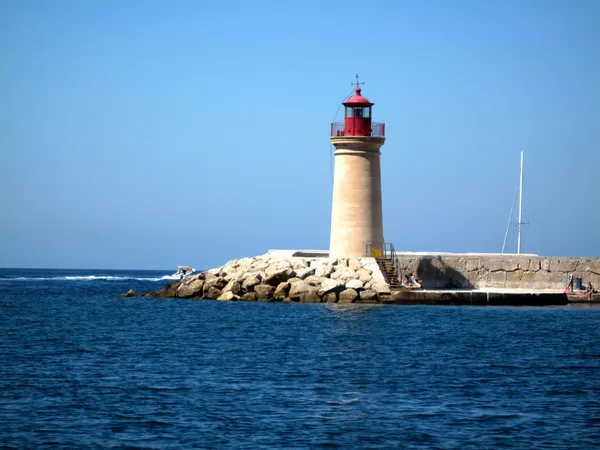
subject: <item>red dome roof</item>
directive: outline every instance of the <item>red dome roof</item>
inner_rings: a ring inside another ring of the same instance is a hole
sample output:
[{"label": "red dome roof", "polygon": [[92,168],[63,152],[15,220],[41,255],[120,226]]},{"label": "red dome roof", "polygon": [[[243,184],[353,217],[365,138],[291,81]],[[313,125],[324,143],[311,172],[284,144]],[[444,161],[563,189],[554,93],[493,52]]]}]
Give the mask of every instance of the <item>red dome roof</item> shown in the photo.
[{"label": "red dome roof", "polygon": [[360,87],[357,87],[355,91],[356,91],[356,94],[344,102],[342,103],[345,105],[365,105],[372,106],[373,104],[365,97],[361,95],[361,91]]}]

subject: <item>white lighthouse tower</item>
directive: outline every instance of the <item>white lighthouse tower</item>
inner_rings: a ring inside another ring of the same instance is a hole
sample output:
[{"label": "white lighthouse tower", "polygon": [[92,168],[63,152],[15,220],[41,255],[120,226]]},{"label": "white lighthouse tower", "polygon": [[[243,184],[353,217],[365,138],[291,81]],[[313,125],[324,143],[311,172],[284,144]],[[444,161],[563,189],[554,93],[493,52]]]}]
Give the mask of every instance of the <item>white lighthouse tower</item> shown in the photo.
[{"label": "white lighthouse tower", "polygon": [[382,195],[381,190],[380,149],[385,141],[385,124],[372,122],[372,103],[362,95],[357,75],[355,94],[344,102],[345,110],[344,123],[333,123],[331,127],[331,142],[335,148],[335,161],[332,212],[329,257],[334,258],[342,258],[372,256],[378,256],[383,247]]}]

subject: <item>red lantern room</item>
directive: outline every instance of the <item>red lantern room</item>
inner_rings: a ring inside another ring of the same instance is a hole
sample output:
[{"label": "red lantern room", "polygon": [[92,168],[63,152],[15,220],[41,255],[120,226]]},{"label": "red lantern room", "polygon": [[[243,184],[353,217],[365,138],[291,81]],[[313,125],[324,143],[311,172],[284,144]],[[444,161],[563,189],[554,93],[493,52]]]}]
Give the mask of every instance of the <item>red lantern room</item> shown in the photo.
[{"label": "red lantern room", "polygon": [[367,98],[361,95],[361,89],[358,85],[355,90],[356,94],[351,97],[345,102],[343,104],[345,107],[344,134],[346,136],[371,136],[371,108],[373,105]]},{"label": "red lantern room", "polygon": [[355,94],[343,103],[345,110],[345,117],[343,127],[341,123],[332,123],[331,136],[353,136],[376,137],[385,137],[385,124],[381,123],[372,123],[372,107],[374,104],[361,94],[360,84],[365,84],[358,82],[358,75],[356,75],[357,80],[356,85]]}]

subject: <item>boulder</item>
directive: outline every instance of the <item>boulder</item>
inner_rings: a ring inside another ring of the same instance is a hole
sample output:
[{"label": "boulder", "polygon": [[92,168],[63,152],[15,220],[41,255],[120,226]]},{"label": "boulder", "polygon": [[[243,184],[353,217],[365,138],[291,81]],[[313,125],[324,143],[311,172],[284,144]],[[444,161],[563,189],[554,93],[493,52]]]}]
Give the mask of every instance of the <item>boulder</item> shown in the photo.
[{"label": "boulder", "polygon": [[336,280],[328,279],[324,279],[320,285],[320,289],[318,291],[318,296],[323,296],[327,294],[332,292],[336,293],[341,291],[344,289],[344,285],[340,282]]},{"label": "boulder", "polygon": [[348,261],[348,267],[356,272],[357,271],[363,267],[362,263],[360,262],[358,258],[350,258]]},{"label": "boulder", "polygon": [[330,292],[322,296],[321,301],[323,302],[332,303],[336,303],[338,300],[337,293],[335,292]]},{"label": "boulder", "polygon": [[201,279],[196,279],[188,283],[189,282],[182,283],[179,287],[177,291],[178,297],[182,298],[201,297],[202,295],[203,289],[205,282]]},{"label": "boulder", "polygon": [[123,297],[137,297],[137,294],[131,289],[129,289],[127,293],[123,294],[120,295]]},{"label": "boulder", "polygon": [[318,294],[318,289],[302,280],[291,283],[290,290],[288,296],[291,301],[310,302],[320,302],[320,298]]},{"label": "boulder", "polygon": [[[226,286],[225,285],[227,284],[223,278],[219,278],[215,277],[216,278],[211,278],[206,280],[203,287],[203,296],[206,297],[209,290],[210,289],[214,287],[215,288],[220,291]],[[207,298],[211,298],[213,297],[209,297]]]},{"label": "boulder", "polygon": [[324,281],[328,279],[327,278],[319,277],[315,275],[312,275],[307,277],[304,281],[306,283],[312,286],[317,286],[317,287],[321,286]]},{"label": "boulder", "polygon": [[242,287],[243,291],[247,292],[251,292],[253,291],[255,286],[260,284],[261,283],[261,279],[260,275],[256,273],[252,273],[247,276],[244,280],[242,284]]},{"label": "boulder", "polygon": [[378,298],[378,293],[373,290],[364,290],[360,292],[359,291],[360,300],[361,302],[370,303],[376,303]]},{"label": "boulder", "polygon": [[358,291],[359,290],[363,289],[363,284],[360,280],[356,279],[351,279],[346,282],[345,287],[348,289],[353,289]]},{"label": "boulder", "polygon": [[328,264],[323,264],[315,268],[315,276],[322,277],[328,277],[333,273],[334,269],[332,265]]},{"label": "boulder", "polygon": [[330,276],[331,279],[336,279],[345,282],[356,277],[356,272],[353,270],[347,267],[341,267],[341,268],[332,273]]},{"label": "boulder", "polygon": [[299,268],[295,270],[296,274],[295,274],[297,278],[303,279],[307,278],[307,277],[315,274],[315,269],[311,269],[311,268],[306,267],[304,268]]},{"label": "boulder", "polygon": [[231,291],[236,295],[240,295],[242,292],[242,286],[240,281],[238,278],[234,278],[226,284],[222,290],[224,292]]},{"label": "boulder", "polygon": [[372,282],[370,288],[370,289],[375,291],[378,295],[379,296],[383,294],[383,295],[387,295],[391,294],[391,292],[389,286],[385,283],[380,283]]},{"label": "boulder", "polygon": [[299,269],[307,268],[308,267],[308,263],[307,262],[304,258],[300,257],[294,257],[289,260],[290,265],[291,263],[291,268],[292,268],[297,271]]},{"label": "boulder", "polygon": [[256,295],[258,301],[268,301],[272,296],[275,290],[275,287],[267,284],[262,284],[254,286],[254,291]]},{"label": "boulder", "polygon": [[228,301],[237,300],[241,298],[230,291],[226,291],[228,292],[225,292],[218,297],[217,296],[217,300],[224,301]]},{"label": "boulder", "polygon": [[366,283],[370,282],[372,279],[371,272],[364,268],[362,268],[358,270],[357,269],[356,274],[357,276],[363,284]]},{"label": "boulder", "polygon": [[310,268],[316,269],[328,263],[328,260],[324,258],[320,258],[318,259],[312,260],[309,265]]},{"label": "boulder", "polygon": [[266,278],[262,282],[263,284],[268,285],[275,287],[279,285],[281,282],[285,282],[295,274],[293,270],[289,268],[284,268],[275,271],[271,271],[267,270],[266,274]]},{"label": "boulder", "polygon": [[220,295],[221,297],[222,292],[221,290],[214,286],[210,286],[208,290],[204,290],[203,297],[209,299],[217,299]]},{"label": "boulder", "polygon": [[319,303],[321,302],[321,298],[318,294],[318,288],[310,285],[308,291],[301,295],[300,300],[300,302],[305,303]]},{"label": "boulder", "polygon": [[346,289],[339,293],[339,303],[352,303],[360,298],[358,292],[353,289]]},{"label": "boulder", "polygon": [[241,299],[247,301],[256,301],[257,297],[255,292],[247,292],[242,295]]},{"label": "boulder", "polygon": [[288,295],[291,285],[292,284],[288,281],[279,284],[275,290],[273,294],[273,298],[277,300],[281,300],[285,299]]},{"label": "boulder", "polygon": [[336,268],[336,270],[343,267],[348,267],[348,259],[342,258],[338,259],[334,259],[331,264],[334,266],[338,266]]}]

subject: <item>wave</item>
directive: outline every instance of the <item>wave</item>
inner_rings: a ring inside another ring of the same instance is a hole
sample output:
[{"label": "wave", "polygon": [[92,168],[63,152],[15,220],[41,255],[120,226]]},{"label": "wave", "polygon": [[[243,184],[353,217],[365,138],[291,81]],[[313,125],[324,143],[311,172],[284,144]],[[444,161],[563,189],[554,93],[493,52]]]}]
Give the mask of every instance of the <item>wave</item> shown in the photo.
[{"label": "wave", "polygon": [[128,280],[147,281],[156,281],[175,280],[180,278],[178,276],[170,275],[166,275],[159,277],[147,277],[125,276],[94,275],[93,275],[87,276],[65,276],[43,277],[25,277],[3,278],[3,280],[8,281],[12,280],[17,281],[95,281],[124,281]]}]

